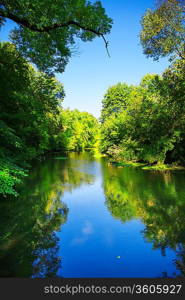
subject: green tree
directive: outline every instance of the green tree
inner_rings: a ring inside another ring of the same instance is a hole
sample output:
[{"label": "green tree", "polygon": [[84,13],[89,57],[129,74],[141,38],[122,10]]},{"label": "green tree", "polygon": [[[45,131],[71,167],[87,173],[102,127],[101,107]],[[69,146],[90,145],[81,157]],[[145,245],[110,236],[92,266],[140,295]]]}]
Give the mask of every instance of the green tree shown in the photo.
[{"label": "green tree", "polygon": [[123,83],[119,83],[109,88],[104,96],[104,98],[102,101],[101,121],[103,123],[107,117],[114,113],[116,114],[126,108],[128,100],[130,96],[130,94],[133,88],[132,86],[128,86],[127,84]]},{"label": "green tree", "polygon": [[185,60],[179,59],[174,62],[163,74],[163,80],[162,85],[160,89],[161,98],[163,99],[165,112],[167,116],[165,126],[168,131],[168,135],[172,136],[173,142],[173,146],[166,154],[166,161],[169,162],[177,161],[184,164],[185,162],[185,134],[184,136],[185,128],[185,92],[184,94],[185,88]]},{"label": "green tree", "polygon": [[1,142],[0,149],[0,193],[14,193],[13,185],[19,182],[20,177],[25,173],[19,168],[25,166],[25,162],[45,152],[50,149],[50,138],[53,120],[57,116],[59,112],[58,108],[62,101],[64,96],[63,86],[52,77],[40,72],[35,71],[33,67],[27,63],[25,59],[21,57],[13,44],[3,42],[0,46],[0,74],[1,78],[0,85],[0,138]]},{"label": "green tree", "polygon": [[70,57],[73,52],[76,38],[79,38],[83,41],[91,41],[97,36],[102,37],[107,45],[104,35],[110,32],[112,21],[106,14],[104,9],[99,1],[92,3],[90,1],[82,0],[13,0],[2,0],[0,4],[0,25],[2,26],[8,18],[16,23],[16,25],[10,36],[12,41],[23,56],[35,64],[40,70],[50,72],[63,72],[66,65]]},{"label": "green tree", "polygon": [[90,148],[94,147],[97,141],[98,137],[98,133],[99,127],[98,122],[96,118],[90,114],[86,112],[80,112],[77,110],[70,111],[72,110],[66,109],[68,110],[61,110],[60,117],[60,122],[62,129],[56,137],[58,142],[63,143],[62,147],[67,150],[80,151],[85,149],[86,148]]},{"label": "green tree", "polygon": [[[184,64],[184,60],[176,60],[161,76],[153,74],[147,74],[141,81],[140,86],[133,87],[127,98],[127,103],[125,106],[125,98],[123,94],[119,100],[119,110],[115,112],[111,110],[115,102],[116,86],[113,94],[109,94],[109,110],[104,108],[103,115],[104,121],[101,128],[102,151],[107,153],[112,156],[117,160],[136,161],[143,161],[151,163],[169,163],[176,162],[184,164],[184,122],[185,116],[184,105],[185,101],[184,86],[185,71]],[[117,86],[118,90],[119,93],[119,86]]]},{"label": "green tree", "polygon": [[161,57],[168,56],[172,58],[174,54],[182,59],[185,59],[185,5],[184,1],[180,0],[163,0],[155,10],[148,10],[145,14],[141,21],[142,29],[140,34],[140,38],[145,54],[149,57],[151,57],[157,60]]}]

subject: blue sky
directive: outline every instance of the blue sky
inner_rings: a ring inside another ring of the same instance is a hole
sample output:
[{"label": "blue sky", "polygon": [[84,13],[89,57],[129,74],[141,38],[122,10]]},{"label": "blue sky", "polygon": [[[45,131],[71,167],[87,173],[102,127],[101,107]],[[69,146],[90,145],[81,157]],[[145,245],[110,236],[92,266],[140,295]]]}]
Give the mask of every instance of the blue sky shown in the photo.
[{"label": "blue sky", "polygon": [[[119,82],[125,82],[129,84],[138,84],[141,78],[147,73],[162,73],[169,63],[166,59],[162,59],[158,62],[155,62],[151,59],[146,58],[143,54],[142,48],[139,41],[140,23],[141,18],[144,14],[147,8],[153,8],[156,0],[101,0],[102,3],[105,8],[108,15],[112,18],[114,22],[111,34],[107,36],[111,58],[107,55],[104,44],[102,39],[97,38],[91,42],[86,43],[79,41],[77,42],[78,48],[78,54],[74,55],[67,66],[65,72],[61,74],[56,74],[57,78],[64,84],[66,95],[63,105],[66,108],[74,109],[76,108],[82,111],[87,111],[98,117],[100,116],[101,105],[101,101],[108,87]],[[8,31],[12,28],[13,22],[7,22],[6,26],[2,27],[0,34],[1,40],[8,40]]]}]

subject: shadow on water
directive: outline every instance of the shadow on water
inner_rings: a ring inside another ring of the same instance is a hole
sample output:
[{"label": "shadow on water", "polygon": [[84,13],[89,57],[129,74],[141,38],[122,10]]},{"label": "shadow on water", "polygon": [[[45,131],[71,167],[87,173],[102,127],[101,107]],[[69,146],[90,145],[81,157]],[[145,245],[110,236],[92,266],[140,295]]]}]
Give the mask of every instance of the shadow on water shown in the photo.
[{"label": "shadow on water", "polygon": [[[184,186],[185,176],[184,172],[163,172],[145,171],[138,168],[120,168],[109,165],[105,159],[96,160],[88,153],[80,154],[70,153],[67,159],[54,159],[50,157],[46,161],[38,163],[34,166],[29,176],[20,187],[20,194],[17,199],[1,199],[0,205],[0,277],[56,277],[63,268],[63,261],[60,255],[59,248],[63,249],[62,239],[59,234],[65,222],[66,228],[72,226],[68,222],[69,209],[65,199],[66,192],[71,193],[72,204],[78,205],[76,199],[73,195],[75,189],[80,189],[85,192],[84,186],[95,185],[98,176],[100,175],[102,184],[96,192],[96,197],[102,198],[105,202],[99,216],[94,207],[99,204],[91,202],[92,208],[88,206],[81,211],[82,215],[90,212],[96,216],[95,223],[102,228],[93,232],[96,243],[88,241],[87,251],[93,247],[101,249],[98,244],[102,243],[102,251],[108,256],[110,268],[112,262],[110,256],[115,249],[111,249],[110,253],[107,244],[103,245],[103,231],[107,231],[107,223],[109,228],[115,227],[116,239],[121,239],[123,235],[123,226],[134,220],[141,220],[144,229],[140,233],[143,239],[141,252],[148,244],[152,245],[151,253],[159,248],[163,257],[170,248],[175,253],[174,258],[172,272],[169,274],[159,268],[161,277],[176,276],[185,276],[185,190]],[[121,267],[116,265],[113,276],[117,277],[126,276]],[[133,246],[128,237],[125,248],[131,251]],[[98,271],[104,268],[97,256],[97,263],[98,267],[96,276],[98,277]],[[91,268],[95,266],[89,262],[87,274],[91,274]],[[128,255],[127,259],[128,266],[134,263]],[[86,251],[86,244],[78,251]],[[73,223],[81,221],[75,217]],[[70,277],[73,277],[73,269],[71,269]],[[111,215],[109,220],[107,215],[108,211]],[[81,255],[78,259],[84,262]],[[97,173],[96,167],[101,168]],[[139,253],[135,250],[136,258]],[[69,246],[66,251],[71,251]],[[140,276],[144,275],[141,270]],[[104,218],[106,222],[102,224]],[[115,245],[120,245],[121,241]]]}]

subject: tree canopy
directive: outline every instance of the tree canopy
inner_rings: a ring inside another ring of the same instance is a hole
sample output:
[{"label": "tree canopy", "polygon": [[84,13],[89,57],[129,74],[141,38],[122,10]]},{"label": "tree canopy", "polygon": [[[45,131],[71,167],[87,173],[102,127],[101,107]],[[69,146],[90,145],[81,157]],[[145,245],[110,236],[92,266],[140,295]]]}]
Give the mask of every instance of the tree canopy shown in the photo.
[{"label": "tree canopy", "polygon": [[[130,90],[126,99],[124,93],[120,94],[120,84],[109,89],[103,100],[103,107],[102,112],[103,122],[101,128],[101,147],[102,151],[114,157],[114,159],[126,161],[132,160],[153,163],[168,163],[177,162],[183,164],[185,163],[184,156],[185,134],[184,136],[185,124],[185,106],[184,85],[185,71],[184,60],[177,60],[160,76],[156,74],[148,74],[142,79],[139,86],[127,86],[126,90]],[[115,103],[118,94],[120,95],[119,102],[119,110],[117,111],[111,109]],[[110,103],[107,109],[105,103]],[[125,83],[122,85],[125,90]]]},{"label": "tree canopy", "polygon": [[174,54],[177,58],[185,59],[185,4],[184,0],[164,0],[159,2],[159,4],[155,10],[148,9],[141,21],[142,29],[140,35],[140,39],[144,50],[144,54],[157,60],[161,57],[169,56],[172,59]]},{"label": "tree canopy", "polygon": [[92,3],[90,1],[82,0],[13,0],[2,0],[0,4],[0,26],[4,25],[7,19],[13,20],[16,24],[10,36],[12,41],[16,46],[20,53],[27,59],[33,63],[42,71],[46,71],[50,73],[54,72],[63,72],[66,65],[74,50],[76,38],[79,38],[83,41],[91,41],[97,36],[103,38],[107,48],[107,42],[104,35],[109,33],[111,29],[112,21],[106,14],[104,9],[99,1]]}]

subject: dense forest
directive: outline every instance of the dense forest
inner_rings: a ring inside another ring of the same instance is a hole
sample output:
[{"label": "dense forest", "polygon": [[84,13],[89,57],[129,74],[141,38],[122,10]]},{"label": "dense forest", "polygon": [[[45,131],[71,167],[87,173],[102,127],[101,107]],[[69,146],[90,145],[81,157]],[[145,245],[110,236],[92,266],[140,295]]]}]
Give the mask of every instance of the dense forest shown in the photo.
[{"label": "dense forest", "polygon": [[102,125],[101,129],[102,139],[101,147],[103,152],[107,153],[118,160],[129,161],[139,161],[151,163],[170,163],[185,164],[185,158],[185,95],[184,91],[185,87],[185,61],[179,59],[174,62],[161,76],[153,74],[146,75],[138,86],[130,86],[120,83],[109,88],[103,100],[103,106],[101,118]]},{"label": "dense forest", "polygon": [[[4,25],[7,19],[14,21],[17,25],[10,35],[11,42],[0,43],[0,143],[0,192],[4,197],[8,194],[18,195],[15,187],[28,173],[29,165],[33,159],[42,157],[50,152],[59,151],[80,151],[90,148],[94,148],[118,161],[134,161],[152,164],[170,164],[185,165],[185,47],[184,8],[183,1],[171,0],[163,1],[153,10],[148,10],[141,21],[142,27],[140,37],[145,55],[157,60],[161,57],[169,56],[170,66],[162,75],[154,74],[147,74],[137,86],[120,83],[109,88],[103,99],[100,122],[89,113],[76,110],[63,109],[62,104],[65,94],[63,85],[55,79],[54,73],[63,72],[73,52],[73,48],[77,37],[83,41],[91,41],[96,37],[101,37],[108,52],[108,43],[105,38],[106,34],[110,33],[112,21],[106,14],[100,2],[91,3],[85,0],[75,1],[62,1],[40,0],[28,1],[21,0],[17,1],[5,0],[0,3],[0,26]],[[43,18],[39,18],[41,11],[45,13]],[[64,20],[61,24],[61,15]]]}]

